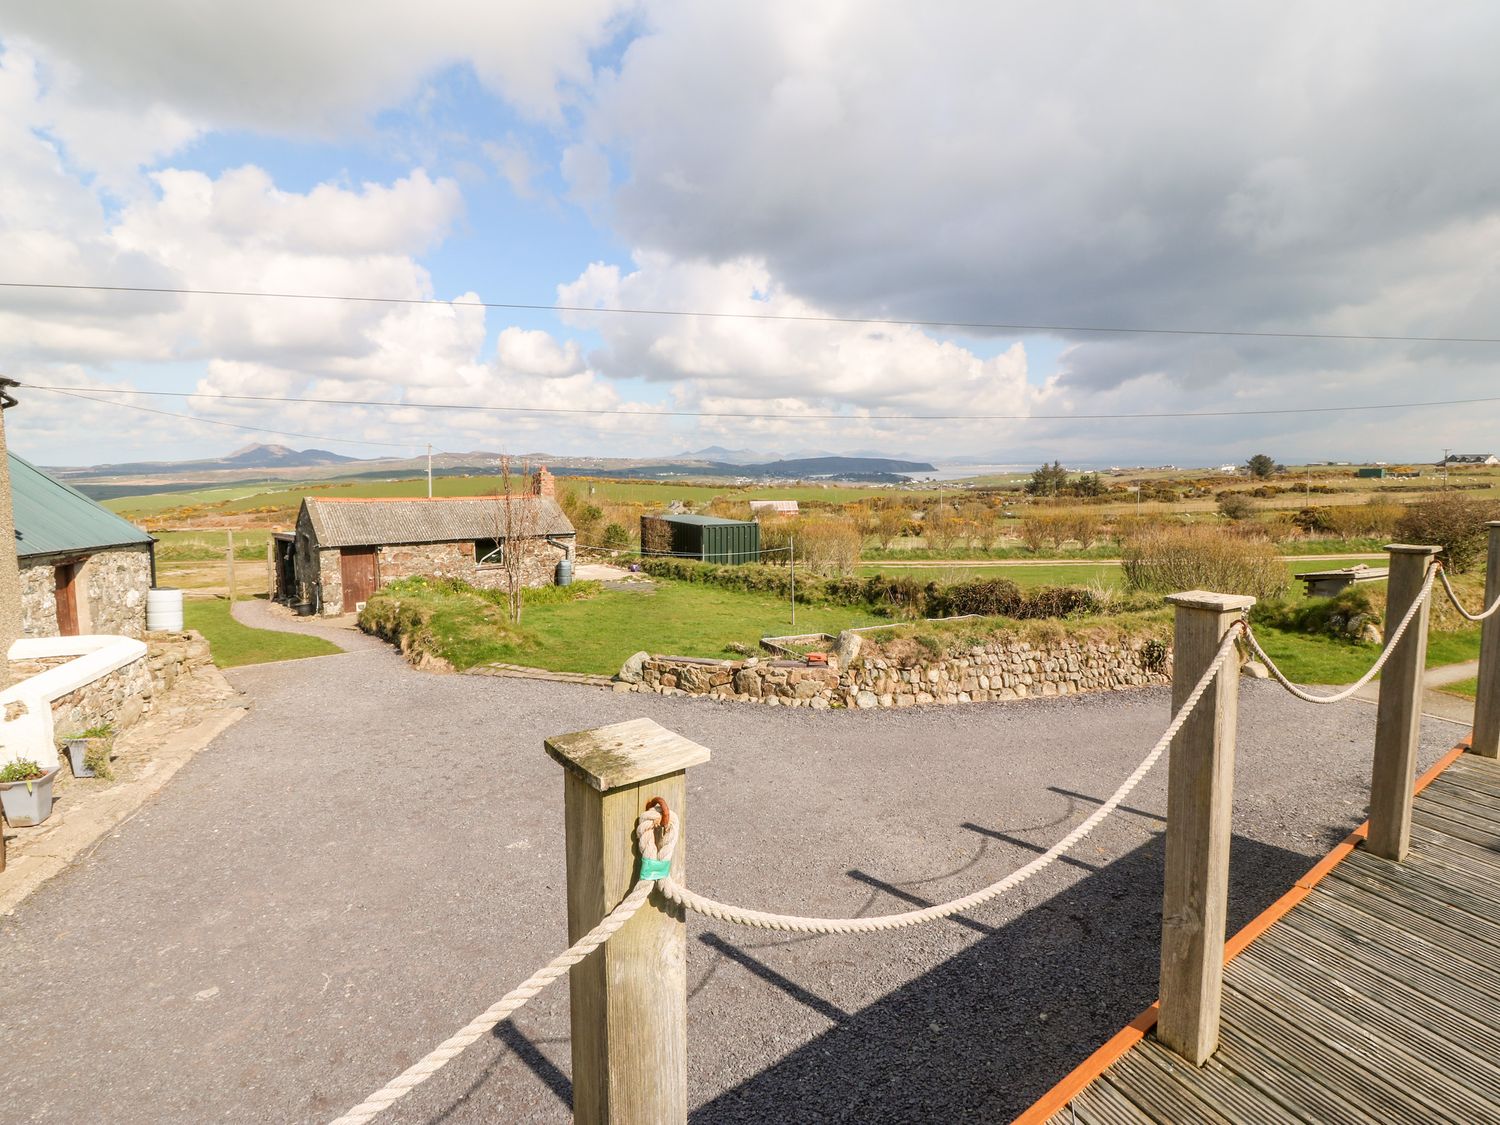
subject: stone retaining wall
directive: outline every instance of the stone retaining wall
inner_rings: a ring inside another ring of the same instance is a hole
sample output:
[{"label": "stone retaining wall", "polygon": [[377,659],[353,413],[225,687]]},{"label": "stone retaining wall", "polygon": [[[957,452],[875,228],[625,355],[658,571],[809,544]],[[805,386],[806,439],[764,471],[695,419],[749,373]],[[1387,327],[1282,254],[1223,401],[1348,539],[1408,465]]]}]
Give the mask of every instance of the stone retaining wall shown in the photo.
[{"label": "stone retaining wall", "polygon": [[[60,737],[109,723],[117,734],[128,728],[150,709],[156,697],[169,689],[178,681],[211,664],[209,645],[197,632],[175,633],[156,632],[144,635],[149,650],[144,657],[54,701],[52,706],[54,726]],[[31,675],[64,661],[58,660],[12,662],[10,666],[15,676]]]},{"label": "stone retaining wall", "polygon": [[1160,643],[1144,639],[1108,640],[1069,639],[1038,646],[1024,641],[997,639],[971,647],[958,654],[912,664],[886,659],[876,650],[862,657],[845,636],[840,638],[846,664],[842,669],[834,656],[827,668],[782,660],[711,660],[655,655],[627,663],[620,676],[619,690],[698,695],[783,706],[873,708],[1023,699],[1170,684],[1170,653]]}]

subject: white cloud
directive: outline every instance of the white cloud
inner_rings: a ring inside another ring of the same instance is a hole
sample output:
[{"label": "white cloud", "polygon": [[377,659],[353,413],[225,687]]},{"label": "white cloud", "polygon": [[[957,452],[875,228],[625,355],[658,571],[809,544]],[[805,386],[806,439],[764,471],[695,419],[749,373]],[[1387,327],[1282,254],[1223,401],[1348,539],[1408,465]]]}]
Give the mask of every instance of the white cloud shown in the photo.
[{"label": "white cloud", "polygon": [[203,8],[196,0],[151,0],[125,5],[103,0],[79,0],[70,3],[11,6],[3,19],[9,33],[27,36],[50,58],[61,60],[89,78],[93,100],[102,105],[115,98],[125,111],[164,104],[215,128],[249,127],[273,133],[331,136],[412,95],[431,72],[460,62],[472,66],[479,79],[525,113],[540,119],[559,121],[569,88],[588,83],[592,73],[589,52],[607,39],[617,19],[632,6],[627,0],[557,0],[549,4],[486,3],[434,0],[418,5],[391,0],[363,0],[356,6],[277,0]]}]

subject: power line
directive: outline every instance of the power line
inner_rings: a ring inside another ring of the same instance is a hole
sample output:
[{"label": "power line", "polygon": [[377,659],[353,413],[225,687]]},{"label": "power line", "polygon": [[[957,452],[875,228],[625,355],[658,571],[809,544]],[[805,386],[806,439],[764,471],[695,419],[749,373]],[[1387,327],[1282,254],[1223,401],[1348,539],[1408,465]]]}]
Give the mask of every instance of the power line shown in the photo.
[{"label": "power line", "polygon": [[1500,344],[1500,337],[1418,336],[1375,334],[1290,332],[1215,329],[1036,324],[882,317],[843,317],[827,315],[590,306],[427,298],[412,298],[287,292],[6,281],[0,281],[0,287],[52,290],[324,301],[423,306],[474,307],[498,310],[748,320],[756,321],[866,325],[893,325],[926,328],[949,328],[1022,333],[1191,336],[1329,341],[1473,344]]},{"label": "power line", "polygon": [[[1446,406],[1500,403],[1500,396],[1387,403],[1226,410],[1051,414],[832,414],[672,410],[626,411],[613,408],[550,407],[373,400],[288,396],[266,396],[108,388],[99,393],[284,404],[301,404],[466,412],[580,415],[621,415],[643,419],[674,417],[793,421],[849,421],[872,422],[901,421],[1107,421],[1266,416],[1401,410]],[[77,392],[97,389],[21,383],[26,388],[91,397]],[[190,415],[170,415],[207,421]]]},{"label": "power line", "polygon": [[29,389],[43,390],[95,403],[115,406],[196,423],[200,423],[285,437],[294,437],[313,441],[384,447],[406,450],[412,448],[414,443],[396,443],[332,437],[248,425],[199,417],[80,393],[72,389],[24,384]]}]

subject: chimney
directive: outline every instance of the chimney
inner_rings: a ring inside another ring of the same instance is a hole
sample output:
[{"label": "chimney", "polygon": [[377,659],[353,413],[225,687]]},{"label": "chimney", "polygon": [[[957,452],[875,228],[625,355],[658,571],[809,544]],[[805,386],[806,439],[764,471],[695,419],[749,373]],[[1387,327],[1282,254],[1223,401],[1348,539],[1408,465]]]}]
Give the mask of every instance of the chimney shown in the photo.
[{"label": "chimney", "polygon": [[553,476],[544,465],[538,467],[532,479],[532,494],[541,497],[555,497],[555,481]]}]

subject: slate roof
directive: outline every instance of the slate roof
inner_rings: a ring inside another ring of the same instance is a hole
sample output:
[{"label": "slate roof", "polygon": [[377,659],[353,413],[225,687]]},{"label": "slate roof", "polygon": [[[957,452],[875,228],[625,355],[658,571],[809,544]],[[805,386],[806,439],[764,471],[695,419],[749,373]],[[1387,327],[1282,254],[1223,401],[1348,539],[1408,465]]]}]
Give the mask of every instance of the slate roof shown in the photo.
[{"label": "slate roof", "polygon": [[114,547],[151,544],[152,537],[139,528],[104,508],[77,490],[49,476],[11,451],[9,459],[17,554],[21,560],[45,556],[74,554]]},{"label": "slate roof", "polygon": [[302,503],[320,547],[370,546],[459,541],[503,536],[505,526],[502,505],[509,503],[536,507],[533,535],[574,536],[575,529],[554,498],[520,496],[507,500],[501,498],[367,499],[306,497]]}]

